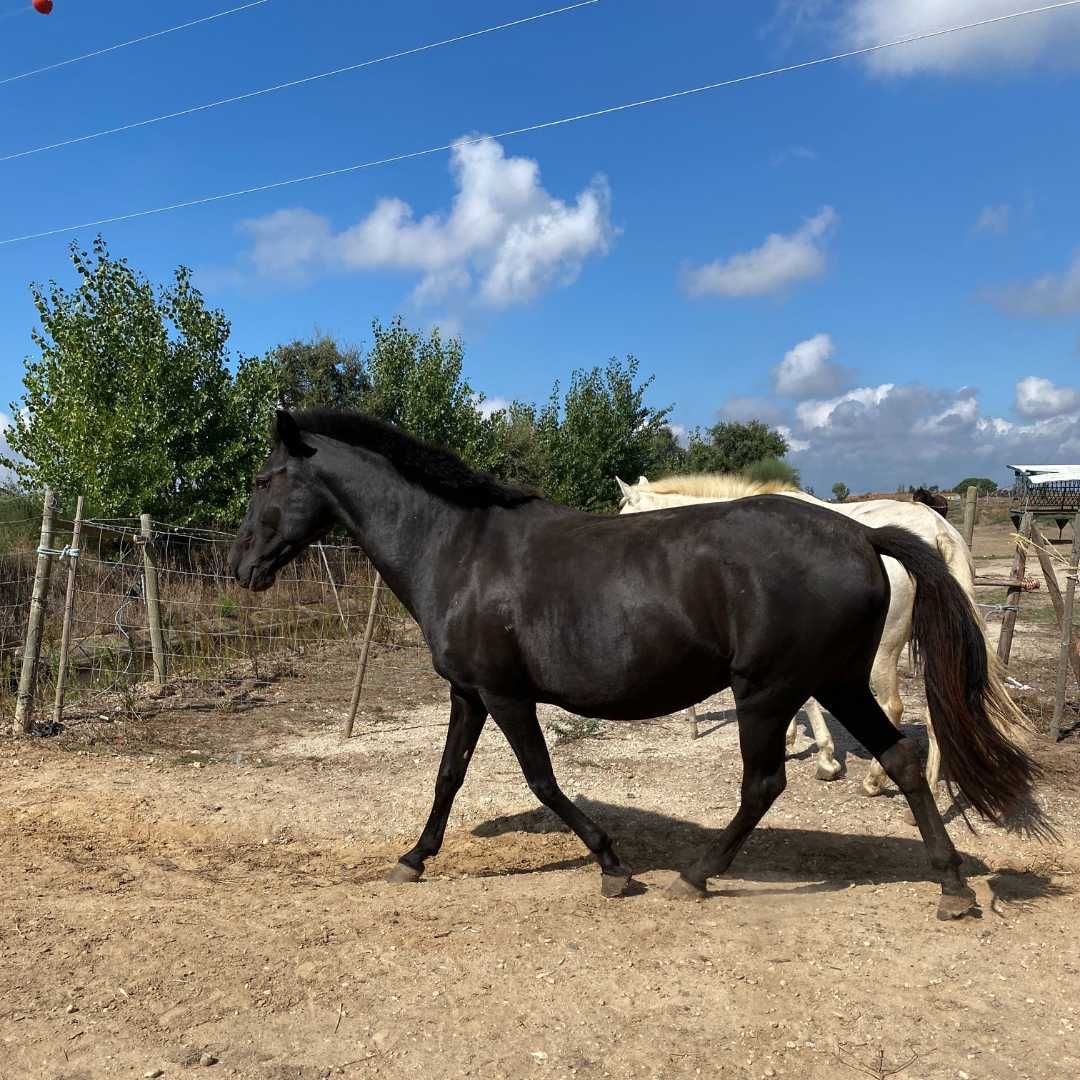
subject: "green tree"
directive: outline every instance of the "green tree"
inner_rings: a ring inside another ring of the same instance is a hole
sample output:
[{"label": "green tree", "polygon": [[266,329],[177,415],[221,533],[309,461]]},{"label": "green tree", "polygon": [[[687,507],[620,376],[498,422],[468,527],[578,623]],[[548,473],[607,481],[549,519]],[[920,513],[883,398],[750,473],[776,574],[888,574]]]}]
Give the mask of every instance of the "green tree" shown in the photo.
[{"label": "green tree", "polygon": [[723,421],[704,432],[695,428],[689,436],[684,465],[687,472],[739,472],[767,459],[782,459],[789,450],[786,438],[757,419],[746,422]]},{"label": "green tree", "polygon": [[631,355],[623,362],[613,357],[604,368],[574,371],[564,397],[557,383],[548,403],[536,418],[536,431],[545,461],[544,493],[555,500],[586,510],[611,510],[618,504],[615,476],[635,478],[653,467],[658,442],[662,445],[670,407],[655,409],[645,403],[644,396],[653,379],[638,381],[638,361]]},{"label": "green tree", "polygon": [[995,480],[988,478],[969,477],[962,480],[954,486],[952,490],[962,495],[966,493],[968,486],[975,486],[980,495],[993,495],[998,489],[999,485]]},{"label": "green tree", "polygon": [[293,410],[322,406],[338,408],[360,408],[370,388],[361,351],[354,346],[340,346],[334,339],[324,334],[318,334],[307,340],[296,340],[273,349],[268,358],[274,369],[280,401]]},{"label": "green tree", "polygon": [[386,327],[376,321],[373,325],[374,340],[366,358],[366,377],[369,382],[362,401],[365,411],[397,425],[419,438],[453,450],[474,467],[487,468],[494,453],[492,442],[494,427],[486,422],[480,408],[484,397],[475,393],[463,374],[463,346],[459,339],[444,340],[436,327],[426,337],[408,329],[399,318]]},{"label": "green tree", "polygon": [[801,482],[801,478],[797,469],[784,459],[775,457],[761,459],[740,470],[744,476],[752,480],[763,483],[780,483],[788,485],[795,489],[799,489]]},{"label": "green tree", "polygon": [[831,489],[835,502],[844,502],[850,494],[849,488],[842,482],[838,482],[833,484]]},{"label": "green tree", "polygon": [[207,308],[187,269],[180,266],[169,285],[156,289],[123,260],[113,258],[99,236],[90,255],[73,244],[69,253],[80,284],[71,292],[54,282],[30,287],[41,325],[31,334],[41,356],[26,360],[23,399],[12,405],[13,422],[6,439],[15,456],[5,461],[28,490],[50,486],[62,496],[85,495],[93,513],[111,515],[145,512],[180,523],[234,520],[243,504],[248,481],[263,450],[275,394],[270,365],[264,360],[240,359],[235,376],[229,371],[227,343],[231,326],[222,312]]},{"label": "green tree", "polygon": [[505,408],[493,412],[487,417],[482,467],[505,481],[537,491],[544,489],[549,473],[544,443],[539,434],[537,411],[533,405],[515,401]]}]

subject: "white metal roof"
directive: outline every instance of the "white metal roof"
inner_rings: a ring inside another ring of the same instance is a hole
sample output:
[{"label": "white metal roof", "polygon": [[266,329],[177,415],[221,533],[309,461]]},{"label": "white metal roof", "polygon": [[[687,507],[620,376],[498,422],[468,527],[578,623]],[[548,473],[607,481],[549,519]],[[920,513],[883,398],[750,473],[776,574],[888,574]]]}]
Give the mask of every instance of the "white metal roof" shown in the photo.
[{"label": "white metal roof", "polygon": [[1055,482],[1080,481],[1080,465],[1009,465],[1008,467],[1018,474],[1023,474],[1032,482],[1037,484]]}]

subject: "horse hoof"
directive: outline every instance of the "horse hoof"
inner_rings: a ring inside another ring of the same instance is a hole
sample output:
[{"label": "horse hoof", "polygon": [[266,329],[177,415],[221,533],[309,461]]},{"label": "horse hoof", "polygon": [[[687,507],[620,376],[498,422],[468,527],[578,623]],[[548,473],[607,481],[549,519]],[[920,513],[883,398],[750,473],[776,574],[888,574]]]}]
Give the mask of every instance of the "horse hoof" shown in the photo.
[{"label": "horse hoof", "polygon": [[680,874],[667,886],[666,895],[670,899],[700,901],[705,899],[707,895],[706,890],[690,882]]},{"label": "horse hoof", "polygon": [[632,881],[631,870],[621,867],[611,872],[603,872],[601,876],[601,891],[603,896],[609,898],[618,898],[626,895],[630,888]]},{"label": "horse hoof", "polygon": [[974,892],[967,888],[962,895],[942,894],[937,911],[937,919],[944,921],[957,920],[969,915],[976,918],[981,916],[981,910],[978,905]]},{"label": "horse hoof", "polygon": [[883,789],[877,786],[868,786],[864,783],[862,786],[862,792],[866,797],[871,798],[877,797],[881,795]]},{"label": "horse hoof", "polygon": [[918,823],[913,813],[909,808],[904,815],[904,820],[907,825],[911,827],[917,827]]},{"label": "horse hoof", "polygon": [[418,870],[413,867],[399,861],[389,873],[386,880],[390,883],[414,883],[420,881],[422,874],[422,870]]},{"label": "horse hoof", "polygon": [[830,766],[823,763],[818,763],[816,771],[816,779],[820,781],[829,782],[835,781],[841,779],[843,771],[842,767],[838,762]]}]

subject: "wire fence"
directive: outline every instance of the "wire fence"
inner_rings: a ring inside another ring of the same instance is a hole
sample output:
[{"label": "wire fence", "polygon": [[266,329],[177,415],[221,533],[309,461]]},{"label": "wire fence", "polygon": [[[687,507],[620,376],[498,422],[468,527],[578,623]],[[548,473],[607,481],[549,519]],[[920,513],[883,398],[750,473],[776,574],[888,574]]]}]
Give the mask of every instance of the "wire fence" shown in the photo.
[{"label": "wire fence", "polygon": [[[274,589],[257,593],[240,588],[227,568],[232,533],[155,523],[152,541],[165,660],[170,687],[273,679],[281,664],[361,639],[372,601],[374,570],[361,549],[351,544],[331,542],[311,547],[281,571]],[[70,631],[66,701],[70,711],[111,696],[122,699],[153,679],[154,669],[142,539],[137,518],[83,520]],[[0,715],[7,727],[14,714],[38,552],[24,543],[25,550],[0,553]],[[58,672],[67,580],[67,558],[53,559],[33,708],[38,727],[51,716]],[[372,642],[417,658],[428,656],[419,628],[387,589],[379,590]],[[74,521],[56,519],[53,546],[58,551],[71,543]]]}]

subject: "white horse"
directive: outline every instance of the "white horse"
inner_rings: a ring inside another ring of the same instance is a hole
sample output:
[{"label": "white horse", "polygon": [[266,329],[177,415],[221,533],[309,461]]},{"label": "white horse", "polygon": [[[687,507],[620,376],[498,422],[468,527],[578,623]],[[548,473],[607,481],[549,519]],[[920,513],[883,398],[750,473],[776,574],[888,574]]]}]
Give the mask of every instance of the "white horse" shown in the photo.
[{"label": "white horse", "polygon": [[[813,503],[858,520],[870,527],[900,525],[915,533],[938,550],[949,569],[974,603],[974,569],[969,551],[958,531],[927,505],[889,500],[871,500],[859,503],[827,503],[782,483],[759,483],[735,475],[701,474],[671,477],[652,483],[642,476],[635,485],[617,479],[622,495],[620,513],[634,513],[701,502],[726,501],[761,494],[775,493]],[[911,578],[894,559],[881,559],[890,581],[891,597],[886,622],[872,670],[871,690],[894,725],[899,726],[904,711],[899,692],[898,666],[904,646],[910,640],[914,587]],[[812,699],[805,706],[818,750],[817,777],[824,780],[838,779],[843,769],[835,757],[835,747],[819,704]],[[927,769],[927,781],[934,791],[940,775],[940,755],[928,710],[923,713],[930,745]],[[867,795],[880,795],[886,776],[875,760],[862,784]],[[795,743],[796,725],[794,719],[788,732],[788,748]],[[690,712],[696,728],[696,709]]]}]

